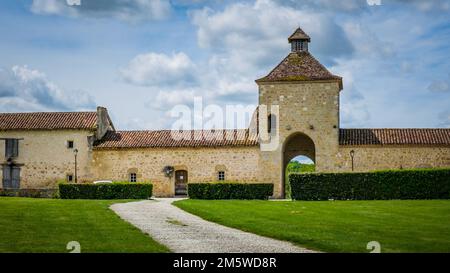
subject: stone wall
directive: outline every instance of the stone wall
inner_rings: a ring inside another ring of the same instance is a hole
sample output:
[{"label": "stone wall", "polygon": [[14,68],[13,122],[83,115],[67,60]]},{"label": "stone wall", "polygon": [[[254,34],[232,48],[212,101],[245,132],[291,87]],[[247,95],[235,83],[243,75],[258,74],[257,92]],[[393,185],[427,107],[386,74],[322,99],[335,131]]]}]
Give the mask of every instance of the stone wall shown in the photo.
[{"label": "stone wall", "polygon": [[[73,149],[67,148],[67,141],[70,140],[74,141],[74,147],[78,149],[78,181],[83,181],[87,180],[91,177],[90,170],[91,172],[90,163],[92,159],[92,150],[89,144],[88,137],[93,135],[94,132],[79,130],[40,130],[38,131],[27,130],[23,131],[0,131],[0,138],[24,138],[19,143],[19,157],[15,159],[15,163],[22,164],[20,178],[20,188],[25,189],[35,189],[56,188],[58,180],[65,180],[68,174],[74,174],[74,158]],[[5,142],[0,140],[0,163],[5,163]],[[0,178],[3,178],[2,168],[0,168]],[[3,183],[0,183],[1,188]]]},{"label": "stone wall", "polygon": [[340,146],[338,156],[336,162],[336,167],[335,171],[351,171],[351,162],[350,151],[354,149],[354,171],[360,171],[362,172],[376,170],[393,169],[428,168],[435,168],[450,167],[450,147],[428,146],[406,146]]},{"label": "stone wall", "polygon": [[[317,172],[338,172],[351,171],[350,151],[355,150],[354,171],[366,171],[392,169],[450,167],[450,147],[436,146],[338,146],[337,128],[333,126],[338,122],[335,111],[338,107],[335,102],[338,87],[329,82],[330,89],[325,83],[306,84],[299,90],[298,85],[282,84],[261,88],[270,92],[270,99],[280,104],[279,133],[278,145],[274,151],[265,151],[256,146],[251,147],[169,148],[113,149],[92,149],[89,141],[95,132],[76,130],[28,131],[0,131],[0,138],[22,138],[19,142],[19,157],[14,161],[21,165],[21,189],[56,189],[57,181],[66,179],[67,174],[74,174],[74,158],[73,149],[67,149],[67,141],[72,139],[78,151],[78,182],[90,182],[94,180],[103,180],[128,181],[130,172],[137,173],[137,181],[151,181],[154,185],[154,195],[159,196],[174,196],[175,177],[166,177],[162,171],[165,166],[172,166],[177,170],[188,170],[188,182],[206,182],[217,181],[218,171],[225,171],[226,180],[242,182],[259,182],[274,183],[275,197],[281,197],[284,182],[283,178],[286,161],[299,153],[309,155],[316,163]],[[0,140],[0,164],[5,162],[4,142]],[[323,98],[314,101],[314,94]],[[309,102],[307,106],[302,105],[304,101]],[[3,174],[0,167],[0,179]],[[292,135],[301,136],[293,139]],[[309,113],[311,111],[323,114]]]},{"label": "stone wall", "polygon": [[94,149],[92,170],[94,179],[99,180],[128,181],[130,173],[137,173],[137,181],[151,181],[154,187],[153,191],[155,196],[173,196],[175,191],[174,187],[175,181],[174,175],[171,177],[166,177],[162,170],[166,166],[172,166],[177,170],[187,170],[188,174],[188,182],[208,182],[217,181],[217,171],[225,171],[225,179],[229,181],[248,182],[261,182],[258,178],[259,171],[258,167],[259,151],[258,146],[253,147],[230,147],[208,148],[151,148],[129,149]]}]

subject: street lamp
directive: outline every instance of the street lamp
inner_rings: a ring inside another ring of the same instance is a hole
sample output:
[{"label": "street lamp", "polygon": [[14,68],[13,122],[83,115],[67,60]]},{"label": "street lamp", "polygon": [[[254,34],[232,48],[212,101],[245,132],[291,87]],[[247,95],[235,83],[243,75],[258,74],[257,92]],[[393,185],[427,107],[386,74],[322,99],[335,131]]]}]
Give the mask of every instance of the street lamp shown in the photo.
[{"label": "street lamp", "polygon": [[76,184],[77,182],[77,157],[78,149],[74,149],[73,151],[75,160],[75,165],[74,180]]},{"label": "street lamp", "polygon": [[351,161],[351,166],[353,172],[354,170],[354,157],[355,151],[353,150],[350,151]]}]

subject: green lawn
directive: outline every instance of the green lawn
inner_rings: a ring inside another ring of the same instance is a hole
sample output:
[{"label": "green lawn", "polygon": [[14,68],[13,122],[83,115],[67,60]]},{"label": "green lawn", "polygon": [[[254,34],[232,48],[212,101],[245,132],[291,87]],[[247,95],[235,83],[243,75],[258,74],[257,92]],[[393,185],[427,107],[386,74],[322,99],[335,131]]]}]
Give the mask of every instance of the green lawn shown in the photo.
[{"label": "green lawn", "polygon": [[368,241],[378,241],[381,245],[381,252],[450,252],[450,200],[378,201],[318,201],[314,202],[221,200],[183,200],[175,203],[175,205],[202,218],[228,226],[266,236],[289,241],[308,248],[329,252],[369,252],[366,248]]},{"label": "green lawn", "polygon": [[68,252],[65,247],[69,241],[78,241],[81,245],[81,252],[168,252],[167,248],[159,244],[136,228],[121,219],[107,207],[113,203],[122,201],[90,200],[71,200],[49,199],[16,198],[0,197],[0,252]]}]

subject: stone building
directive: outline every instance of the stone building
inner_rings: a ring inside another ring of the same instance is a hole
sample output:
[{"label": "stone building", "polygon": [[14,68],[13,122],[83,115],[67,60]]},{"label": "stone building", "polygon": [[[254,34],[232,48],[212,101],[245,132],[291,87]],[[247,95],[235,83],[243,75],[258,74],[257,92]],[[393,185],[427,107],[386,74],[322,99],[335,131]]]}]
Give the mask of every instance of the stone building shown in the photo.
[{"label": "stone building", "polygon": [[55,188],[59,180],[82,183],[98,180],[131,181],[151,181],[154,185],[154,195],[159,196],[171,196],[185,193],[187,182],[211,182],[225,180],[249,183],[260,182],[274,183],[274,197],[284,197],[285,171],[288,162],[296,156],[304,155],[314,160],[317,172],[343,172],[391,169],[450,167],[450,129],[342,129],[339,123],[339,95],[343,88],[342,78],[332,74],[309,53],[307,44],[311,42],[310,37],[299,28],[287,39],[291,44],[291,53],[266,76],[255,81],[259,88],[259,106],[248,129],[205,131],[119,131],[115,129],[106,109],[99,106],[96,112],[20,113],[0,113],[0,138],[5,144],[0,146],[2,183],[0,187],[26,189]]}]

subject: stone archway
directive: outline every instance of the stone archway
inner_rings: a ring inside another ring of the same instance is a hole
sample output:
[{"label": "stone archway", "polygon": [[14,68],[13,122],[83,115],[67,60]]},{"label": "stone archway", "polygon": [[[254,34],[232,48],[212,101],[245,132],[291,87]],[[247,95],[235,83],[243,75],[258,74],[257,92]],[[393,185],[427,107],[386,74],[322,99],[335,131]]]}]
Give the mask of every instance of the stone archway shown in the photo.
[{"label": "stone archway", "polygon": [[286,183],[285,179],[286,175],[286,168],[289,162],[294,158],[298,156],[305,156],[312,160],[316,165],[316,152],[315,145],[313,141],[310,137],[305,134],[300,132],[296,132],[287,137],[283,144],[282,165],[282,170],[281,197],[284,198],[285,196]]}]

